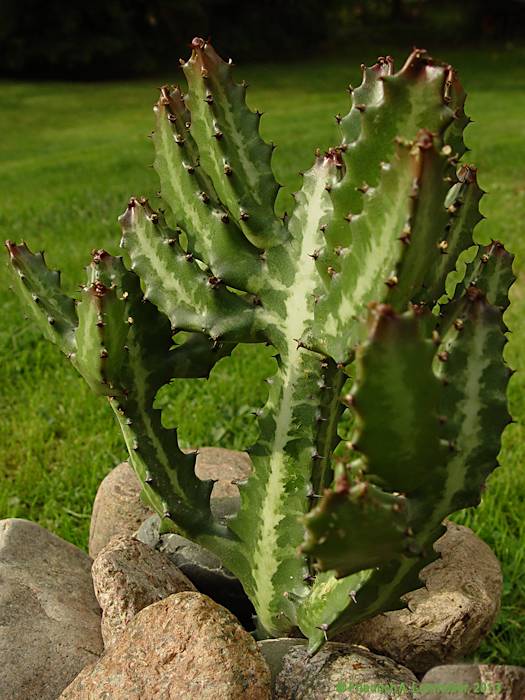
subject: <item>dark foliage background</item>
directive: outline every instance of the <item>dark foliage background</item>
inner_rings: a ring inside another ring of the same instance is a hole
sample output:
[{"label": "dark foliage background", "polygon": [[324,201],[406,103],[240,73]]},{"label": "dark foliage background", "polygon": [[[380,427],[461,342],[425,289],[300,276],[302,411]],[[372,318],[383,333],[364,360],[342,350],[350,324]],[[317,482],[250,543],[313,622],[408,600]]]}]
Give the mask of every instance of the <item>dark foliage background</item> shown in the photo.
[{"label": "dark foliage background", "polygon": [[472,0],[369,0],[89,0],[85,2],[58,0],[0,0],[0,75],[30,78],[99,79],[150,74],[188,54],[188,45],[194,35],[211,36],[219,50],[239,60],[267,60],[308,57],[321,51],[328,53],[340,52],[354,43],[372,41],[376,44],[386,39],[423,44],[429,40],[447,45],[491,40],[506,42],[519,40],[525,32],[525,0],[496,1]]}]

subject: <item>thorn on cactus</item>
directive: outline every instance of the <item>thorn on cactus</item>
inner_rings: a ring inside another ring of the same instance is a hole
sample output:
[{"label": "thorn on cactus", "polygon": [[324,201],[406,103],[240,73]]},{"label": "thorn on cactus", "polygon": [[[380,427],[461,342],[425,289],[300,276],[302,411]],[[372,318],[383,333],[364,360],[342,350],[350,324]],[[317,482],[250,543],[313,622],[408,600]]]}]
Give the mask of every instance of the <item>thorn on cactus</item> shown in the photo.
[{"label": "thorn on cactus", "polygon": [[342,397],[341,398],[341,402],[347,406],[347,407],[351,407],[355,406],[355,398],[350,392]]},{"label": "thorn on cactus", "polygon": [[350,481],[349,483],[347,472],[345,471],[336,478],[334,491],[335,493],[344,495],[349,493],[350,489]]},{"label": "thorn on cactus", "polygon": [[399,281],[396,275],[392,275],[385,281],[386,287],[387,285],[390,289],[396,286],[399,282]]},{"label": "thorn on cactus", "polygon": [[315,627],[318,629],[321,631],[322,631],[325,641],[327,641],[328,640],[327,631],[329,627],[328,625],[329,624],[323,623],[320,625]]}]

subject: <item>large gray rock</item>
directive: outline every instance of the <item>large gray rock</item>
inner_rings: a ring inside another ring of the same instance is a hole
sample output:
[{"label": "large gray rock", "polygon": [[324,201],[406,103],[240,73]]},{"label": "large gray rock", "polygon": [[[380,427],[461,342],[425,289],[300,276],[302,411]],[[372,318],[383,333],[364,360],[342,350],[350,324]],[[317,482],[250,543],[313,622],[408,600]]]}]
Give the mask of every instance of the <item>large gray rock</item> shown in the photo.
[{"label": "large gray rock", "polygon": [[91,560],[85,553],[34,523],[20,519],[0,520],[0,697],[4,700],[55,700],[60,693],[85,666],[97,659],[104,649],[100,629],[100,609],[94,594],[91,578]]},{"label": "large gray rock", "polygon": [[[89,543],[89,554],[94,558],[109,541],[117,535],[132,535],[152,512],[142,502],[140,496],[141,489],[140,484],[132,468],[127,462],[123,462],[110,472],[100,484],[94,503],[91,521]],[[251,471],[251,463],[247,454],[220,448],[205,448],[199,448],[195,469],[198,478],[216,480],[212,491],[211,508],[215,516],[221,520],[234,512],[238,507],[239,500],[238,489],[231,481],[246,479]]]},{"label": "large gray rock", "polygon": [[517,666],[496,665],[459,664],[435,667],[425,674],[421,682],[421,692],[425,700],[476,700],[523,700],[525,696],[525,669]]},{"label": "large gray rock", "polygon": [[407,595],[408,608],[382,614],[358,624],[339,636],[336,640],[363,645],[376,652],[388,656],[418,673],[423,673],[433,666],[458,660],[473,652],[490,629],[499,611],[502,587],[502,578],[500,564],[490,548],[469,529],[451,522],[447,522],[447,532],[436,542],[435,548],[442,556],[424,569],[420,575],[426,586]]},{"label": "large gray rock", "polygon": [[230,613],[207,597],[195,592],[181,592],[173,595],[144,609],[133,619],[119,638],[107,651],[99,662],[83,671],[59,698],[63,700],[178,700],[183,698],[205,700],[269,700],[271,696],[270,672],[253,639],[238,623]]},{"label": "large gray rock", "polygon": [[102,634],[106,648],[114,642],[137,613],[144,608],[177,592],[188,590],[194,591],[195,587],[169,559],[166,555],[155,550],[126,534],[113,538],[101,551],[93,563],[92,574],[96,597],[102,609]]},{"label": "large gray rock", "polygon": [[232,611],[243,624],[250,630],[253,626],[252,617],[254,613],[253,606],[246,595],[238,579],[225,567],[217,556],[203,547],[177,534],[160,534],[160,518],[155,515],[147,519],[135,534],[136,538],[169,558],[172,563],[193,583],[198,590]]},{"label": "large gray rock", "polygon": [[111,539],[118,535],[131,535],[152,512],[143,503],[140,498],[141,486],[132,468],[126,461],[116,467],[104,478],[99,487],[94,502],[90,525],[89,544],[89,554],[94,559]]},{"label": "large gray rock", "polygon": [[274,697],[278,700],[346,700],[388,700],[401,698],[408,700],[415,697],[413,690],[417,685],[417,678],[410,670],[399,665],[392,660],[375,654],[361,647],[329,642],[312,658],[308,657],[307,647],[303,645],[295,645],[284,656],[282,669],[276,679]]}]

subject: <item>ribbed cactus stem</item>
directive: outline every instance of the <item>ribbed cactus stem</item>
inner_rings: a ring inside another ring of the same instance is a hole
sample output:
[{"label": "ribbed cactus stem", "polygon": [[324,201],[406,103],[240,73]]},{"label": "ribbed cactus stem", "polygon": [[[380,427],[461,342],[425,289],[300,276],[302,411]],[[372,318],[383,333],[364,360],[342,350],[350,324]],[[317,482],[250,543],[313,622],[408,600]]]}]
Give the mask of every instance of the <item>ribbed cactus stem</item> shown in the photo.
[{"label": "ribbed cactus stem", "polygon": [[[477,505],[485,479],[496,466],[502,433],[509,420],[505,395],[510,372],[503,359],[507,330],[503,318],[513,277],[511,256],[498,241],[481,248],[473,238],[482,194],[474,166],[464,163],[465,93],[454,70],[416,48],[398,72],[390,56],[363,70],[362,84],[353,90],[350,113],[338,117],[340,143],[317,156],[305,174],[291,215],[279,219],[274,208],[279,185],[272,172],[272,146],[262,140],[259,130],[261,115],[246,106],[246,86],[233,81],[231,64],[220,59],[209,42],[195,37],[189,61],[182,63],[189,91],[163,85],[155,108],[155,165],[160,181],[163,210],[155,210],[145,198],[132,197],[120,220],[125,260],[94,250],[86,282],[75,300],[62,293],[58,272],[47,270],[42,254],[33,255],[24,244],[7,243],[13,285],[43,333],[66,354],[94,391],[109,397],[147,501],[163,519],[163,527],[180,533],[215,552],[239,579],[257,612],[257,633],[262,636],[306,635],[311,651],[352,624],[403,605],[403,595],[420,586],[419,571],[438,556],[432,545],[443,532],[442,519],[461,508]],[[239,343],[264,343],[272,346],[277,364],[266,404],[258,413],[259,439],[250,451],[254,472],[240,487],[240,510],[226,524],[215,521],[210,508],[211,482],[196,478],[195,455],[179,449],[176,430],[165,429],[154,403],[159,388],[176,378],[207,378],[213,366]],[[342,441],[339,432],[343,413],[352,428],[350,440]]]}]

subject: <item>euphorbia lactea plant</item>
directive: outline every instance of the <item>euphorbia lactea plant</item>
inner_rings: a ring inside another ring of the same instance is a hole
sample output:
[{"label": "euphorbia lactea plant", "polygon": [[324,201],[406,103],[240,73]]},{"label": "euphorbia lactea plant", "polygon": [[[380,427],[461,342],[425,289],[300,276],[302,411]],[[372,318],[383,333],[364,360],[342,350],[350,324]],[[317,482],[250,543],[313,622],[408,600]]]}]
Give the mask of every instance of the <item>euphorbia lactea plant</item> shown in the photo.
[{"label": "euphorbia lactea plant", "polygon": [[[475,247],[471,232],[481,218],[475,168],[462,163],[465,95],[454,70],[416,49],[397,73],[389,56],[364,69],[362,84],[352,92],[352,109],[340,122],[341,144],[317,156],[305,176],[291,217],[280,219],[274,209],[279,186],[271,170],[272,147],[259,137],[260,116],[245,105],[245,86],[233,82],[231,65],[222,61],[208,42],[195,38],[191,58],[183,65],[189,92],[165,86],[155,107],[155,164],[165,210],[155,211],[145,199],[132,198],[120,219],[125,260],[96,250],[79,300],[63,294],[58,276],[24,245],[7,242],[15,286],[46,335],[61,348],[95,391],[107,396],[119,422],[146,502],[162,516],[164,529],[175,531],[213,551],[240,580],[256,610],[259,636],[284,636],[299,628],[315,651],[323,641],[364,618],[400,606],[403,594],[420,586],[419,571],[438,556],[432,546],[443,532],[442,519],[456,510],[478,503],[483,482],[496,465],[502,431],[509,420],[505,394],[510,371],[502,360],[506,329],[502,318],[512,277],[512,259],[500,243]],[[153,401],[158,389],[175,378],[207,377],[214,364],[238,343],[270,343],[278,360],[267,403],[259,416],[260,438],[250,452],[254,474],[240,486],[240,511],[225,524],[214,519],[209,505],[213,483],[195,477],[195,455],[181,452],[175,430],[164,429]],[[341,441],[338,429],[343,412],[351,414],[352,439]],[[185,330],[185,341],[173,347],[173,335]],[[468,265],[460,254],[469,249]]]}]

